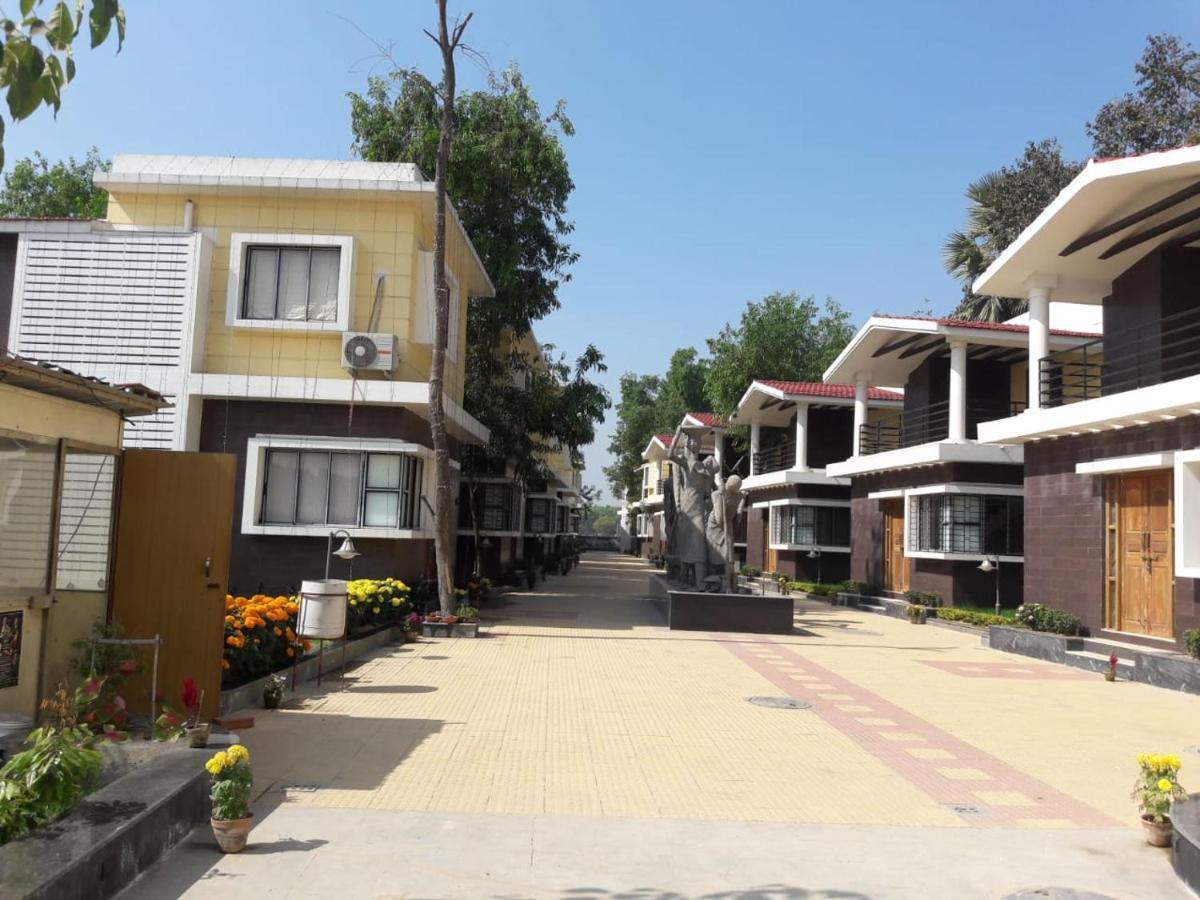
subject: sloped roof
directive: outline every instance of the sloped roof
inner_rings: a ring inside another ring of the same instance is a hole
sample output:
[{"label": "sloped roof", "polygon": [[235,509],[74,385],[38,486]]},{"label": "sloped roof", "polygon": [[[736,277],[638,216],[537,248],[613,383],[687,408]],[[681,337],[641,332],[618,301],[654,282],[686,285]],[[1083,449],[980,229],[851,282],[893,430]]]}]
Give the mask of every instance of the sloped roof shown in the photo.
[{"label": "sloped roof", "polygon": [[[848,384],[830,384],[819,382],[801,382],[758,379],[755,383],[774,388],[790,396],[808,396],[845,399],[853,399],[855,395],[855,386]],[[868,387],[868,400],[903,400],[903,393],[875,387]]]},{"label": "sloped roof", "polygon": [[685,421],[690,418],[704,426],[721,428],[726,427],[726,423],[712,412],[688,412],[685,416]]}]

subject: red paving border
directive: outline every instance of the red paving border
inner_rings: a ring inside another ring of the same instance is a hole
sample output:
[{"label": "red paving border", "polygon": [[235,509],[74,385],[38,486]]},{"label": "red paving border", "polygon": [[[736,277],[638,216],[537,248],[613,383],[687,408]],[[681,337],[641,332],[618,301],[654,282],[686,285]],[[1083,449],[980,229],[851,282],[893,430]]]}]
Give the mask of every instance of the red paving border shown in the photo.
[{"label": "red paving border", "polygon": [[964,822],[974,826],[1075,827],[1119,826],[1116,820],[975,747],[868,690],[807,659],[785,645],[767,639],[751,642],[730,636],[717,638],[718,643],[792,698],[809,701],[818,716],[939,803],[959,814]]}]

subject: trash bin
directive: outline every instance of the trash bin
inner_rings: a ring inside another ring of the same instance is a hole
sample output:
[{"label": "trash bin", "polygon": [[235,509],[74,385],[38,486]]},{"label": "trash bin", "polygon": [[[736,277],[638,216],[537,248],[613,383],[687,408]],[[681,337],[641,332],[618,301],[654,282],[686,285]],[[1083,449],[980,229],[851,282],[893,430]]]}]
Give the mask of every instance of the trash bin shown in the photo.
[{"label": "trash bin", "polygon": [[347,582],[343,580],[329,579],[302,582],[299,611],[296,632],[301,637],[327,640],[340,639],[345,635],[347,612]]}]

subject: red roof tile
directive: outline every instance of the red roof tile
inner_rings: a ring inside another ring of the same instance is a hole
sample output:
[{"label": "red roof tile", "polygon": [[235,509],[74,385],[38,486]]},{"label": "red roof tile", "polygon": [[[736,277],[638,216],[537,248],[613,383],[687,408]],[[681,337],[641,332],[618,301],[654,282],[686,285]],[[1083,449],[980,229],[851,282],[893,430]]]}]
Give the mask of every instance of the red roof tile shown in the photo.
[{"label": "red roof tile", "polygon": [[[1009,323],[1001,323],[975,320],[957,319],[950,317],[935,317],[904,315],[887,315],[881,317],[889,319],[921,321],[931,321],[943,326],[971,329],[999,331],[1019,333],[1028,333],[1028,325]],[[1097,338],[1103,336],[1099,333],[1057,329],[1051,328],[1050,335],[1070,337]]]},{"label": "red roof tile", "polygon": [[[853,399],[855,395],[855,386],[844,384],[829,384],[817,382],[802,382],[767,380],[756,380],[756,383],[771,387],[791,396],[808,396]],[[903,400],[903,394],[875,387],[868,387],[868,400]]]},{"label": "red roof tile", "polygon": [[713,413],[709,412],[690,412],[685,415],[693,419],[708,427],[725,427],[727,424]]},{"label": "red roof tile", "polygon": [[672,447],[673,439],[673,434],[658,434],[653,437],[668,448]]}]

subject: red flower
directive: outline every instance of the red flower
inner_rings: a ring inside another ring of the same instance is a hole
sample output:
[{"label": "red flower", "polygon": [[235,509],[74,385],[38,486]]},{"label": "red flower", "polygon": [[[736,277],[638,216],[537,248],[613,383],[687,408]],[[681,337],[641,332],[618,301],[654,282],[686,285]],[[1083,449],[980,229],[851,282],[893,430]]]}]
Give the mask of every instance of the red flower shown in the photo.
[{"label": "red flower", "polygon": [[194,679],[190,676],[183,679],[181,698],[183,707],[188,710],[192,710],[199,705],[198,692]]},{"label": "red flower", "polygon": [[136,673],[137,669],[137,664],[134,660],[126,659],[119,662],[118,670],[122,676],[130,676]]}]

